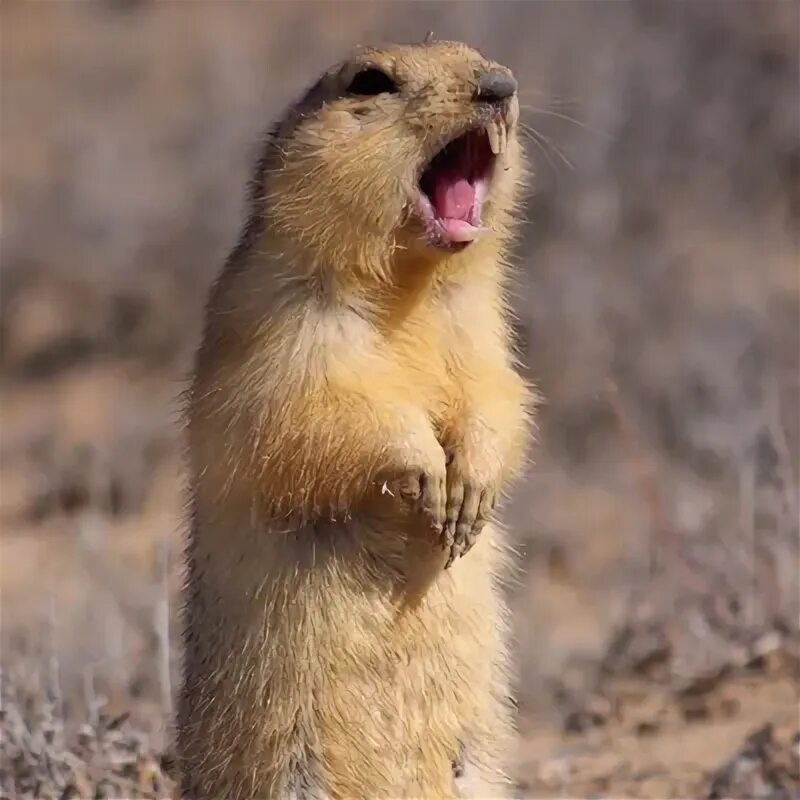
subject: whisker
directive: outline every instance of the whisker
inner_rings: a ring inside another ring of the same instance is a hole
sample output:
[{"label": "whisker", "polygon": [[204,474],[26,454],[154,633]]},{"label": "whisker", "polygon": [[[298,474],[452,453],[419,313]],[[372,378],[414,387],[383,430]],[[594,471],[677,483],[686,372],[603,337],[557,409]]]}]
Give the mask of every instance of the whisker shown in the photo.
[{"label": "whisker", "polygon": [[613,135],[605,131],[598,129],[586,124],[575,118],[565,114],[555,111],[537,107],[525,105],[520,105],[520,108],[535,114],[542,114],[555,117],[566,121],[572,123],[589,132],[603,137],[611,141],[614,139]]},{"label": "whisker", "polygon": [[528,124],[522,123],[520,126],[522,130],[528,133],[531,137],[535,137],[538,142],[546,144],[562,161],[569,169],[575,169],[573,164],[560,148],[540,132]]},{"label": "whisker", "polygon": [[520,130],[526,137],[530,141],[537,146],[549,163],[554,175],[558,176],[558,171],[555,164],[547,150],[542,143],[533,132],[534,131],[528,129],[525,125],[521,125]]},{"label": "whisker", "polygon": [[554,95],[549,95],[545,92],[534,90],[523,91],[518,91],[518,97],[522,100],[527,100],[537,98],[542,98],[547,107],[554,107],[577,106],[581,105],[582,101],[578,98],[574,98],[562,97]]}]

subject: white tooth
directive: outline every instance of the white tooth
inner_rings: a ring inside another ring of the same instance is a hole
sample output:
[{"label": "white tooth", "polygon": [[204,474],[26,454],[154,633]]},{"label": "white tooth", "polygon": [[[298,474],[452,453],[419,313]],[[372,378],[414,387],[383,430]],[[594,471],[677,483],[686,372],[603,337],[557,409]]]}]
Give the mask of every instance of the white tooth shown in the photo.
[{"label": "white tooth", "polygon": [[506,118],[506,124],[509,129],[515,126],[519,117],[519,104],[518,100],[515,96],[511,102]]},{"label": "white tooth", "polygon": [[500,154],[505,153],[507,145],[507,130],[502,121],[498,121],[497,126],[499,145],[499,150]]},{"label": "white tooth", "polygon": [[485,129],[489,140],[490,147],[494,155],[498,155],[500,152],[500,143],[497,125],[494,123],[487,124]]}]

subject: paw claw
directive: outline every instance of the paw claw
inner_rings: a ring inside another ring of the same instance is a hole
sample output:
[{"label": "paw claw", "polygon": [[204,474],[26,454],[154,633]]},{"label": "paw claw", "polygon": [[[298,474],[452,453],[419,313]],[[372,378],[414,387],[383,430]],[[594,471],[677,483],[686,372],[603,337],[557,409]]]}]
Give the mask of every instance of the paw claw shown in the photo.
[{"label": "paw claw", "polygon": [[494,507],[495,491],[487,486],[482,486],[476,481],[470,479],[469,471],[462,457],[457,454],[448,461],[447,472],[447,508],[445,525],[442,536],[442,543],[444,548],[450,547],[450,553],[444,569],[448,569],[456,559],[466,554],[474,545],[478,536],[488,520]]}]

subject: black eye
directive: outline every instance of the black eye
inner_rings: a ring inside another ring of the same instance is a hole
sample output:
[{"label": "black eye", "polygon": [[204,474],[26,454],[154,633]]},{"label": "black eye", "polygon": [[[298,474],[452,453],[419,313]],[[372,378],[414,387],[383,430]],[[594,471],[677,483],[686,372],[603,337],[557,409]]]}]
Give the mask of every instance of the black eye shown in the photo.
[{"label": "black eye", "polygon": [[367,68],[356,74],[347,88],[347,92],[356,95],[378,95],[384,93],[396,93],[400,90],[394,80],[381,70],[376,68]]}]

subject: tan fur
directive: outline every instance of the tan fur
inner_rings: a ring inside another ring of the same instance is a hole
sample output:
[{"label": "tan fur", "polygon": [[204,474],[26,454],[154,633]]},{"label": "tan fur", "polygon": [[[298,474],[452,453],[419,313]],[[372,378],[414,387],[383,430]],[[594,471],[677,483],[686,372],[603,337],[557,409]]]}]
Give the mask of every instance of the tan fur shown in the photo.
[{"label": "tan fur", "polygon": [[[505,303],[503,261],[523,162],[513,123],[483,216],[490,234],[455,254],[424,246],[407,204],[422,168],[448,139],[475,119],[475,77],[493,64],[459,42],[364,50],[326,76],[276,129],[253,187],[254,217],[212,293],[188,405],[191,503],[185,621],[185,678],[178,716],[178,741],[186,795],[198,798],[299,798],[500,797],[507,792],[506,768],[513,744],[503,606],[497,582],[503,563],[503,535],[490,520],[471,551],[445,571],[448,552],[428,520],[400,490],[420,472],[453,494],[465,487],[493,497],[521,467],[530,394],[513,368]],[[402,93],[363,98],[335,97],[335,88],[364,63],[377,64],[397,78]]]}]

